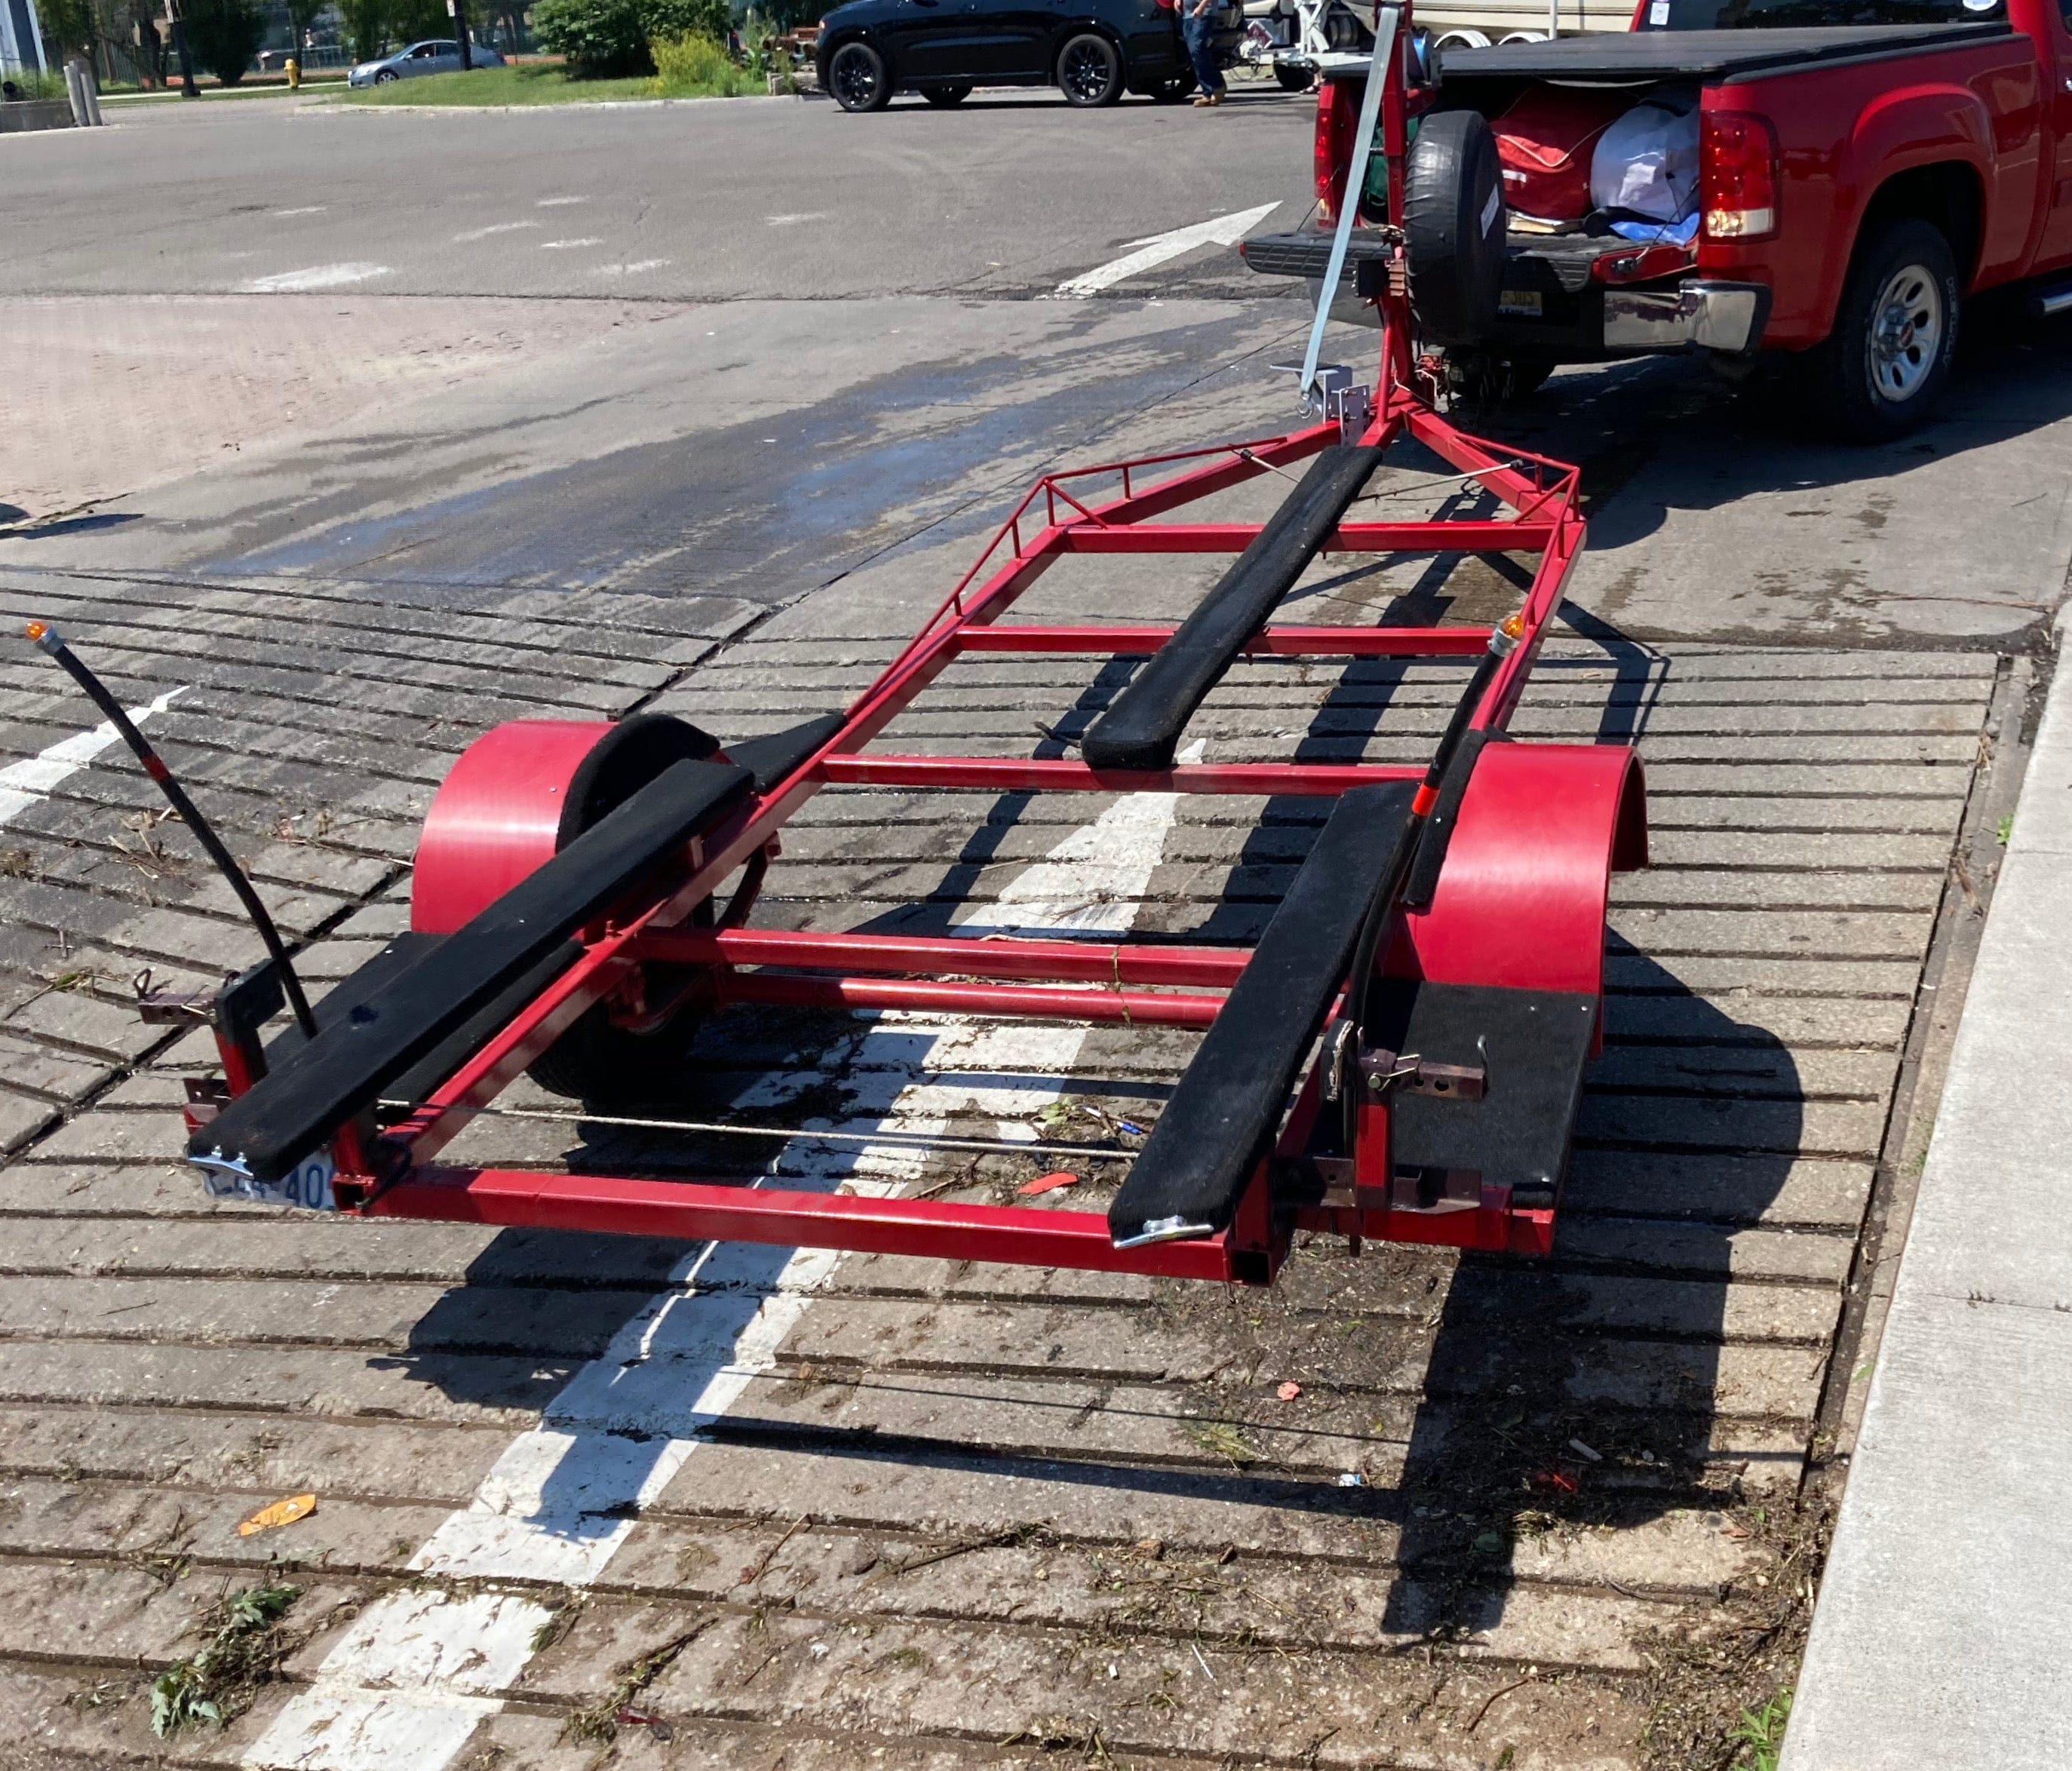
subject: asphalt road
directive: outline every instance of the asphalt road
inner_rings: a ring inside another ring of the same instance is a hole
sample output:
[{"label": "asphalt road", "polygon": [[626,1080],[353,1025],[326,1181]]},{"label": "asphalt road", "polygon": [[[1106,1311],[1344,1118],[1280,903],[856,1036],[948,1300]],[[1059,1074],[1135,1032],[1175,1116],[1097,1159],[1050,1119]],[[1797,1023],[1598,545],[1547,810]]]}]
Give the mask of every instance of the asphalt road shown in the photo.
[{"label": "asphalt road", "polygon": [[[290,100],[124,108],[108,129],[10,138],[6,176],[10,236],[39,244],[0,263],[0,293],[226,291],[328,271],[343,286],[390,294],[602,296],[701,300],[817,299],[894,294],[1034,295],[1116,257],[1138,238],[1273,202],[1283,205],[1270,224],[1292,227],[1307,212],[1311,101],[1248,85],[1216,113],[1133,100],[1095,113],[1073,113],[1051,92],[981,93],[952,113],[904,98],[880,115],[850,117],[825,100],[776,99],[430,113]],[[1227,252],[1205,247],[1130,288],[1260,292]]]}]

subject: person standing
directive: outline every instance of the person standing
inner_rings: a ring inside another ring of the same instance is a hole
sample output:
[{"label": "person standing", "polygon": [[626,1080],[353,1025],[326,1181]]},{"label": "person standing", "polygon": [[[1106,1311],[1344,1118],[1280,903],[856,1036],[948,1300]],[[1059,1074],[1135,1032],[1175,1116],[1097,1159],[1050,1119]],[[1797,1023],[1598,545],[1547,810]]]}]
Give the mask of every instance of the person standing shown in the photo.
[{"label": "person standing", "polygon": [[1211,10],[1215,0],[1178,0],[1182,12],[1182,36],[1200,90],[1193,101],[1196,108],[1219,106],[1224,101],[1227,87],[1215,59],[1212,40],[1213,23]]}]

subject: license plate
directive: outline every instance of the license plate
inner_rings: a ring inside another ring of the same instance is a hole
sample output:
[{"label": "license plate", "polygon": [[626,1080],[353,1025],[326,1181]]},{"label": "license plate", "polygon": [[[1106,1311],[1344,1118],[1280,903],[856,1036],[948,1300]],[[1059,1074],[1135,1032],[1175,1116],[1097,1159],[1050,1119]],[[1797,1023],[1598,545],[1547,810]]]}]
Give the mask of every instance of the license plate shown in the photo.
[{"label": "license plate", "polygon": [[262,1203],[295,1206],[327,1211],[337,1210],[332,1185],[336,1171],[334,1159],[327,1151],[312,1155],[279,1181],[262,1181],[251,1177],[208,1169],[204,1171],[204,1189],[211,1198],[244,1199]]},{"label": "license plate", "polygon": [[1538,291],[1504,290],[1500,293],[1497,310],[1501,314],[1539,318],[1543,316],[1542,294]]}]

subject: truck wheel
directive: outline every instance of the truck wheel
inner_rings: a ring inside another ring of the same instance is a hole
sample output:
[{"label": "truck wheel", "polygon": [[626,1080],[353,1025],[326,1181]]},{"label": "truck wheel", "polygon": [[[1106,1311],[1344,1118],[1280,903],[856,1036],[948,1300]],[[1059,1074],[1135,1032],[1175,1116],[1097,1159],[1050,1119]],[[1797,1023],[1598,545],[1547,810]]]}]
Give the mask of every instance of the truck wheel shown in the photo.
[{"label": "truck wheel", "polygon": [[837,49],[828,65],[828,87],[838,105],[847,112],[859,113],[882,109],[890,101],[893,87],[882,58],[868,43],[855,40]]},{"label": "truck wheel", "polygon": [[1420,329],[1429,342],[1441,345],[1472,345],[1487,335],[1495,318],[1504,265],[1507,224],[1497,147],[1490,125],[1479,113],[1462,110],[1426,116],[1408,159],[1404,223],[1409,264],[1410,297]]},{"label": "truck wheel", "polygon": [[1815,373],[1812,389],[1823,418],[1847,439],[1878,442],[1902,435],[1925,420],[1942,389],[1955,351],[1961,295],[1955,261],[1943,233],[1926,221],[1909,219],[1893,222],[1860,246],[1851,268],[1830,338],[1813,353]]},{"label": "truck wheel", "polygon": [[1095,107],[1112,105],[1120,98],[1124,87],[1124,69],[1119,52],[1107,38],[1090,31],[1071,38],[1062,48],[1056,68],[1056,80],[1068,103],[1076,107]]}]

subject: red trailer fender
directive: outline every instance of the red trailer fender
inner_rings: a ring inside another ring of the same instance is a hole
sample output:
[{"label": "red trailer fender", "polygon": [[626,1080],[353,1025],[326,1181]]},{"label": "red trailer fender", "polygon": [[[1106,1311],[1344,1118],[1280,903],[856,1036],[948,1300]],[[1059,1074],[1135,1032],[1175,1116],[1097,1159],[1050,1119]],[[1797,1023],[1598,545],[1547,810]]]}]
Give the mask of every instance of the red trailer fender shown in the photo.
[{"label": "red trailer fender", "polygon": [[1443,982],[1601,994],[1610,875],[1647,864],[1644,782],[1638,757],[1628,746],[1503,742],[1488,745],[1476,766],[1429,910],[1410,915],[1384,966],[1388,973]]}]

